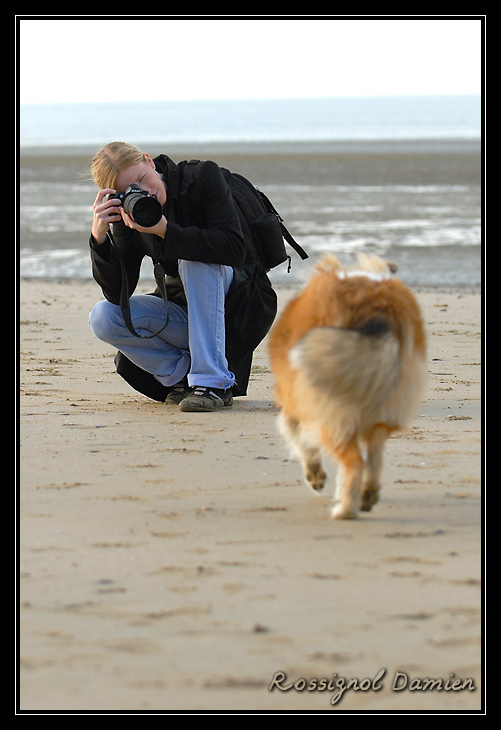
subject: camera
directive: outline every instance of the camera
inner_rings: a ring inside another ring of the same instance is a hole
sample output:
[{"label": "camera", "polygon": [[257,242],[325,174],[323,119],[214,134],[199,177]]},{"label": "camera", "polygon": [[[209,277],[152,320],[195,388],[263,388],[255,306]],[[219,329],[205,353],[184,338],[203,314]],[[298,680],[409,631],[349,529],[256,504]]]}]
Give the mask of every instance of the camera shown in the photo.
[{"label": "camera", "polygon": [[148,192],[143,190],[137,184],[130,184],[124,191],[105,196],[105,200],[112,199],[118,199],[121,203],[126,213],[139,225],[145,227],[151,227],[160,221],[163,213],[161,204],[155,197],[151,196]]}]

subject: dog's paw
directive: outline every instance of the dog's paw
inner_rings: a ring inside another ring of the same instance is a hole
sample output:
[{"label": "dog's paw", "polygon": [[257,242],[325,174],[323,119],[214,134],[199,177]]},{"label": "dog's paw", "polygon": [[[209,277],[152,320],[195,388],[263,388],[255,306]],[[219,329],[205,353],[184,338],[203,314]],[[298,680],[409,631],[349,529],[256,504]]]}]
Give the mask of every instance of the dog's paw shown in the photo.
[{"label": "dog's paw", "polygon": [[331,514],[332,519],[357,519],[357,511],[353,509],[349,509],[345,507],[341,504],[338,504],[332,509]]},{"label": "dog's paw", "polygon": [[364,511],[370,511],[373,505],[375,505],[379,500],[379,489],[374,487],[373,489],[369,489],[363,493],[362,498],[360,510]]},{"label": "dog's paw", "polygon": [[305,474],[305,477],[308,485],[314,492],[318,493],[323,489],[327,476],[321,465],[316,465],[308,468]]}]

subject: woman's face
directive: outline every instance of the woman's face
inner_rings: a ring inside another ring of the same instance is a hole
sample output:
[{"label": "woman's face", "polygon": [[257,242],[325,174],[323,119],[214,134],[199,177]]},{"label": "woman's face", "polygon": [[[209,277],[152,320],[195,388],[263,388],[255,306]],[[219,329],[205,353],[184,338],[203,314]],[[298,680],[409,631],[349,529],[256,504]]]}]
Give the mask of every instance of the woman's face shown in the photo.
[{"label": "woman's face", "polygon": [[129,167],[121,171],[117,177],[116,186],[117,192],[124,191],[127,186],[133,183],[139,185],[141,189],[156,197],[163,206],[167,199],[167,194],[166,187],[160,175],[156,172],[153,160],[147,155],[145,155],[145,160],[138,164]]}]

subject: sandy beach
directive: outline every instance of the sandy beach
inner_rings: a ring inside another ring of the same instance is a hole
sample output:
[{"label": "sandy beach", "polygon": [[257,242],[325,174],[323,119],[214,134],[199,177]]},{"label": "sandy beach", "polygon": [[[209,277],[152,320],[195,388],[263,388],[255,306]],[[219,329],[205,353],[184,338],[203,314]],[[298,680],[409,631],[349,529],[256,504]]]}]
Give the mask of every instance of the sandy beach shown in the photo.
[{"label": "sandy beach", "polygon": [[[112,350],[93,336],[87,324],[88,313],[101,294],[95,282],[68,283],[32,279],[19,282],[20,323],[19,502],[19,708],[21,712],[284,712],[479,712],[482,703],[481,564],[481,294],[463,290],[417,291],[429,332],[428,387],[423,405],[409,430],[389,440],[381,502],[357,521],[332,521],[329,516],[336,468],[329,462],[325,494],[317,498],[303,485],[298,464],[289,458],[278,435],[266,341],[256,351],[248,397],[236,399],[233,408],[210,414],[181,413],[176,407],[153,402],[131,390],[114,372]],[[278,293],[281,308],[292,292],[283,288]]]}]

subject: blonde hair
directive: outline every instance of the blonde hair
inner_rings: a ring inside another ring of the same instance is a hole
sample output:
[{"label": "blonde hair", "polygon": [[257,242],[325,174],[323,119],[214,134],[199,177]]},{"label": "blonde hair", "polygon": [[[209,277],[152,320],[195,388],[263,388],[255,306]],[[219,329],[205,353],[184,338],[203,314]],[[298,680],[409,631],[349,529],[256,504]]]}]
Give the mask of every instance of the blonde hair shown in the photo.
[{"label": "blonde hair", "polygon": [[141,163],[145,158],[144,153],[137,147],[128,143],[118,141],[106,144],[102,149],[97,152],[92,161],[91,166],[91,173],[94,180],[100,189],[108,188],[115,189],[117,177],[121,171],[129,167]]}]

